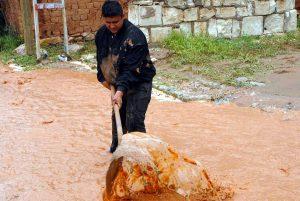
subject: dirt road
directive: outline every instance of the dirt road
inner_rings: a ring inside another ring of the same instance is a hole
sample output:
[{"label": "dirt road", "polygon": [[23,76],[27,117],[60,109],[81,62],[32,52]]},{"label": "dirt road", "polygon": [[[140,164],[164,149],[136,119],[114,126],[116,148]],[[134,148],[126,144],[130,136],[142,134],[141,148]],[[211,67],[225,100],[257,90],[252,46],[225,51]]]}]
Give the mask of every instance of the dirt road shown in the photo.
[{"label": "dirt road", "polygon": [[[44,201],[48,200],[89,201],[100,200],[106,171],[111,155],[107,152],[110,142],[110,118],[111,108],[109,102],[109,92],[98,85],[94,74],[73,72],[66,70],[45,70],[26,73],[14,73],[0,66],[0,200]],[[173,145],[179,150],[200,161],[206,166],[211,176],[219,181],[232,186],[235,191],[234,200],[248,201],[259,200],[298,200],[300,196],[300,111],[292,111],[286,114],[278,112],[268,113],[252,108],[238,107],[233,104],[218,106],[207,103],[183,103],[159,102],[153,99],[148,112],[147,120],[148,132],[156,135]]]}]

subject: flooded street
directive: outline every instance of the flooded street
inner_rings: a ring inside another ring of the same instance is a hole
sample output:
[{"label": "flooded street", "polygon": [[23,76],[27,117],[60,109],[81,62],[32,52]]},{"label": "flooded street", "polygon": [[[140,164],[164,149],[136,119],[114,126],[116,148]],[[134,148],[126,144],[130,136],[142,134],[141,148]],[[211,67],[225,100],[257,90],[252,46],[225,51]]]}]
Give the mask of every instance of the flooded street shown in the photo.
[{"label": "flooded street", "polygon": [[[0,200],[45,201],[87,201],[102,200],[102,193],[105,183],[105,176],[111,157],[108,151],[111,140],[111,116],[110,95],[109,91],[100,86],[94,74],[74,72],[67,70],[42,70],[23,73],[15,73],[0,66],[0,191]],[[209,103],[201,103],[159,102],[153,98],[149,108],[146,123],[149,133],[158,136],[175,147],[180,151],[201,162],[206,166],[211,177],[224,184],[232,187],[235,192],[234,200],[244,201],[263,200],[300,200],[300,111],[290,111],[286,113],[278,111],[269,113],[253,108],[241,107],[231,104],[217,106]]]}]

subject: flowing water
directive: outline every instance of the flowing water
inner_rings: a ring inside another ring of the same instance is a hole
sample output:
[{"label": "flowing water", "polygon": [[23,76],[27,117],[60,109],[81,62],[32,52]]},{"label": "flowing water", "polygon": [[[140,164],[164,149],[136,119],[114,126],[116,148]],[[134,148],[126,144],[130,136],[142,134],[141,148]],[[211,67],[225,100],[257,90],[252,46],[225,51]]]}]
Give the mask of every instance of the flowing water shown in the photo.
[{"label": "flowing water", "polygon": [[[110,93],[98,83],[94,74],[74,72],[67,70],[41,70],[24,73],[17,73],[0,66],[0,200],[44,201],[48,200],[87,201],[102,200],[102,193],[105,183],[105,175],[112,156],[107,152],[111,139],[111,118]],[[146,123],[149,133],[156,135],[177,148],[178,150],[203,163],[211,177],[226,185],[230,185],[235,191],[234,200],[297,200],[300,196],[300,120],[299,111],[266,113],[254,108],[247,108],[229,104],[217,106],[209,103],[158,102],[153,97],[147,115]]]}]

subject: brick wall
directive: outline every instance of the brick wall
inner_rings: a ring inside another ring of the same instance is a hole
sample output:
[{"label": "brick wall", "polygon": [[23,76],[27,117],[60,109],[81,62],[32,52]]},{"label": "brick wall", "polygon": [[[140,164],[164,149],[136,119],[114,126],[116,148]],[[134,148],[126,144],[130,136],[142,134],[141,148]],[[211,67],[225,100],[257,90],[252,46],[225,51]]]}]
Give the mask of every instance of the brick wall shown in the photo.
[{"label": "brick wall", "polygon": [[295,7],[297,10],[299,15],[300,13],[300,0],[296,0]]},{"label": "brick wall", "polygon": [[[93,33],[99,28],[102,23],[101,18],[101,7],[105,0],[65,0],[66,6],[67,17],[68,31],[70,36],[75,36],[75,37],[83,35],[86,33]],[[61,10],[40,10],[39,12],[40,32],[41,38],[56,36],[61,36],[63,33],[63,28]],[[20,4],[20,0],[0,0],[0,2],[5,8],[5,13],[8,23],[18,31],[22,35],[23,31]],[[39,0],[38,3],[56,2],[60,2],[60,0]],[[125,13],[127,13],[127,5],[121,1],[124,7]]]},{"label": "brick wall", "polygon": [[[67,21],[68,25],[69,35],[78,36],[85,32],[95,32],[101,24],[101,7],[104,1],[102,0],[66,0],[65,3],[66,3]],[[62,35],[63,31],[61,10],[39,10],[40,30],[42,38],[43,37],[53,36],[57,36]],[[41,2],[54,2],[51,0],[44,0]]]}]

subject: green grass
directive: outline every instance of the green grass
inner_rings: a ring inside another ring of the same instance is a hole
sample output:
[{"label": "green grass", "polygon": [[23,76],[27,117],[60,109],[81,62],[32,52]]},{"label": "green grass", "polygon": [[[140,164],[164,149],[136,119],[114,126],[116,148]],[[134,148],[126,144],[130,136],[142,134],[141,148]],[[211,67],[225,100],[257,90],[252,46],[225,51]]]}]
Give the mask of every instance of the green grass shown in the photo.
[{"label": "green grass", "polygon": [[[36,69],[37,67],[35,66],[39,63],[36,60],[36,59],[35,55],[29,56],[28,55],[22,56],[15,53],[14,50],[16,48],[21,44],[23,43],[23,39],[16,35],[11,33],[6,33],[2,35],[0,35],[0,59],[3,63],[7,64],[11,62],[15,63],[21,66],[23,66],[25,71],[28,70]],[[58,59],[58,55],[64,52],[63,48],[63,44],[60,44],[56,45],[42,45],[41,49],[42,48],[45,49],[48,53],[48,58],[51,62],[59,60]],[[77,60],[80,59],[81,55],[91,53],[95,53],[95,48],[94,41],[88,41],[83,44],[84,48],[79,51],[70,55],[73,59]]]},{"label": "green grass", "polygon": [[[241,37],[233,40],[218,38],[214,38],[204,35],[191,36],[176,32],[174,32],[162,43],[166,48],[170,49],[173,53],[171,60],[173,68],[181,69],[186,65],[192,65],[196,67],[190,68],[193,73],[203,75],[213,80],[226,84],[235,85],[234,78],[242,76],[250,77],[260,72],[270,69],[270,66],[261,66],[259,60],[261,58],[274,56],[282,52],[286,51],[287,47],[300,48],[300,42],[299,31],[277,36],[249,37]],[[220,67],[217,63],[223,61],[228,61],[227,67]]]},{"label": "green grass", "polygon": [[12,61],[13,62],[19,65],[26,67],[25,70],[31,68],[32,68],[37,64],[36,60],[34,56],[29,56],[25,55],[25,56],[18,55],[12,51],[16,48],[21,44],[23,43],[23,39],[18,36],[14,34],[10,33],[6,33],[0,36],[0,58],[2,62],[6,64]]},{"label": "green grass", "polygon": [[[3,63],[7,64],[11,62],[15,63],[21,66],[26,70],[30,70],[35,69],[38,63],[36,59],[35,55],[29,56],[28,55],[22,56],[15,53],[14,50],[16,48],[23,43],[23,39],[17,35],[16,35],[14,31],[8,28],[6,28],[4,32],[0,34],[0,59]],[[48,58],[46,58],[52,62],[58,61],[58,55],[59,55],[64,52],[63,48],[63,44],[54,45],[50,45],[46,44],[47,45],[42,45],[41,48],[45,49],[48,53]],[[78,60],[84,54],[94,53],[96,52],[95,48],[94,41],[87,41],[83,43],[83,48],[79,51],[70,55],[73,59]]]},{"label": "green grass", "polygon": [[240,60],[246,62],[250,62],[254,61],[259,58],[264,57],[273,56],[279,53],[280,51],[285,49],[287,45],[295,46],[297,41],[299,44],[299,34],[293,33],[289,33],[285,35],[281,36],[248,37],[242,37],[235,39],[231,40],[218,38],[213,38],[208,36],[202,35],[194,36],[186,35],[177,32],[173,32],[164,42],[164,46],[168,48],[174,52],[175,56],[176,64],[207,64],[208,62],[212,62],[224,60]]},{"label": "green grass", "polygon": [[7,51],[11,51],[15,49],[17,47],[22,43],[22,39],[19,37],[14,35],[6,34],[5,34],[0,36],[0,52]]},{"label": "green grass", "polygon": [[73,53],[70,55],[73,59],[78,60],[79,60],[82,55],[93,53],[96,53],[96,49],[95,42],[93,41],[86,41],[84,44],[83,48],[79,51],[75,53]]},{"label": "green grass", "polygon": [[48,45],[42,45],[41,48],[46,50],[48,53],[48,58],[46,58],[52,61],[57,61],[58,59],[58,55],[59,55],[64,52],[64,48],[62,44],[55,45],[51,45],[52,44]]},{"label": "green grass", "polygon": [[[59,55],[64,52],[64,49],[63,44],[54,45],[50,45],[46,44],[41,47],[44,49],[48,52],[48,59],[51,61],[57,61],[58,59],[58,55]],[[75,60],[79,60],[83,54],[95,53],[96,51],[94,43],[94,41],[88,41],[83,43],[83,48],[77,52],[73,53],[70,54],[71,58]]]}]

